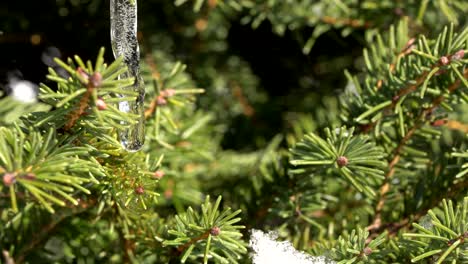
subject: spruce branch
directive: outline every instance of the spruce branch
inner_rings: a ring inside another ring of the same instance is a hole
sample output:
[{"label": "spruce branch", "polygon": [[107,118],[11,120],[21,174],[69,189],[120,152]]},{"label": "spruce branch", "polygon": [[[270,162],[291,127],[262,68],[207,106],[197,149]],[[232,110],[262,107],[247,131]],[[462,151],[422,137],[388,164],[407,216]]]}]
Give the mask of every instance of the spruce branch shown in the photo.
[{"label": "spruce branch", "polygon": [[[353,136],[354,129],[347,130],[345,126],[332,132],[328,128],[325,130],[326,140],[323,139],[312,133],[306,135],[302,141],[296,144],[294,148],[289,151],[294,155],[290,163],[295,166],[300,166],[304,168],[314,168],[319,170],[332,169],[349,182],[360,192],[364,193],[370,197],[376,196],[371,186],[378,186],[383,178],[383,169],[387,164],[381,159],[385,156],[382,150],[377,147],[365,136]],[[304,169],[291,171],[294,173],[303,173]]]},{"label": "spruce branch", "polygon": [[162,129],[170,133],[178,134],[181,129],[178,119],[183,111],[191,106],[194,100],[193,95],[203,93],[204,89],[194,88],[194,84],[187,73],[185,73],[186,65],[179,62],[167,62],[162,65],[156,65],[156,61],[169,59],[165,55],[159,52],[152,53],[149,51],[145,57],[146,64],[143,70],[144,77],[149,80],[146,82],[152,84],[147,91],[147,98],[145,114],[148,124],[149,129],[148,133],[151,139],[166,147],[173,147],[166,141],[164,141],[160,135]]},{"label": "spruce branch", "polygon": [[[375,210],[376,214],[372,224],[366,228],[369,230],[378,229],[382,225],[381,214],[385,204],[386,196],[390,189],[390,180],[393,176],[395,172],[396,166],[399,161],[401,156],[401,152],[403,148],[411,138],[417,129],[419,129],[423,124],[427,122],[427,116],[431,114],[435,108],[439,107],[440,104],[445,100],[446,96],[444,95],[440,95],[434,99],[430,107],[422,110],[418,118],[416,119],[417,123],[411,128],[410,128],[406,134],[401,140],[398,145],[393,152],[393,157],[389,163],[389,167],[388,171],[385,175],[385,183],[380,187],[379,198]],[[457,79],[456,81],[449,86],[447,90],[447,94],[453,93],[457,89],[459,88],[462,81],[461,79]],[[468,69],[465,69],[463,78],[468,78]]]},{"label": "spruce branch", "polygon": [[[286,1],[256,1],[243,0],[239,1],[223,1],[216,6],[223,10],[244,11],[243,22],[251,24],[254,29],[265,21],[269,21],[272,25],[274,32],[282,36],[288,30],[297,30],[307,28],[313,28],[313,32],[303,44],[303,53],[309,53],[318,38],[323,34],[334,29],[339,29],[342,35],[346,36],[359,29],[366,29],[370,32],[375,32],[375,29],[384,29],[401,18],[405,18],[411,23],[411,27],[422,31],[439,27],[441,23],[433,23],[431,19],[425,19],[435,14],[439,17],[435,21],[444,21],[463,26],[464,15],[468,10],[468,5],[461,0],[449,1],[408,1],[404,3],[396,2],[377,2],[372,0],[360,1],[347,0],[333,1],[324,0],[311,2],[307,1],[296,1],[292,4]],[[199,11],[205,1],[199,0],[194,2],[194,11]],[[182,5],[186,0],[176,1],[176,5]],[[209,11],[216,5],[209,4]]]},{"label": "spruce branch", "polygon": [[[35,233],[22,248],[19,249],[17,254],[15,254],[15,263],[20,264],[24,262],[28,254],[36,248],[39,244],[44,242],[44,240],[48,239],[53,231],[58,226],[64,221],[69,218],[77,216],[87,210],[95,204],[96,200],[92,199],[88,201],[81,201],[76,205],[69,206],[65,211],[61,211],[52,221],[45,225],[41,227],[40,232]],[[25,218],[28,216],[22,216],[19,218]]]},{"label": "spruce branch", "polygon": [[46,135],[42,135],[38,132],[31,131],[27,134],[19,128],[12,130],[0,126],[0,173],[3,179],[2,191],[8,189],[11,202],[12,211],[18,212],[17,192],[25,192],[23,203],[34,200],[43,206],[51,213],[55,212],[52,205],[66,206],[66,202],[78,205],[78,200],[73,197],[78,192],[90,193],[87,187],[88,183],[98,183],[97,178],[104,175],[103,171],[99,164],[87,158],[92,148],[84,146],[80,147],[69,145],[73,138],[59,141],[55,132],[51,128]]},{"label": "spruce branch", "polygon": [[53,125],[58,128],[63,128],[67,131],[74,127],[79,123],[79,127],[96,128],[104,128],[112,127],[120,129],[124,128],[126,124],[133,124],[136,120],[134,115],[122,112],[117,109],[116,104],[120,102],[133,100],[137,97],[136,93],[125,89],[124,88],[133,84],[133,79],[117,79],[120,74],[126,71],[126,67],[121,67],[122,59],[120,58],[115,61],[110,65],[105,64],[103,59],[104,51],[102,47],[93,66],[90,61],[85,64],[80,57],[74,55],[74,60],[69,58],[66,63],[57,58],[55,60],[56,63],[66,70],[70,77],[66,78],[57,74],[57,72],[49,67],[49,72],[48,79],[57,83],[57,89],[52,89],[44,84],[40,86],[41,93],[38,98],[57,109],[45,114],[38,115],[31,119],[35,127],[39,127],[45,125]]},{"label": "spruce branch", "polygon": [[468,197],[465,197],[463,201],[455,209],[452,201],[443,200],[442,205],[442,210],[429,210],[428,214],[430,217],[430,225],[423,226],[415,223],[411,224],[418,233],[404,233],[403,238],[412,239],[407,242],[415,244],[421,253],[412,258],[412,263],[429,257],[438,264],[448,261],[456,262],[458,259],[462,262],[468,260],[468,248],[467,244],[468,236]]},{"label": "spruce branch", "polygon": [[168,246],[176,246],[181,255],[181,262],[185,262],[189,257],[193,259],[198,255],[203,255],[203,263],[207,263],[208,259],[212,258],[222,263],[237,263],[241,256],[246,253],[246,249],[244,245],[240,240],[242,236],[238,229],[246,228],[244,226],[236,225],[241,219],[236,217],[240,212],[240,210],[232,212],[230,208],[220,211],[219,208],[221,200],[221,195],[216,201],[214,205],[210,201],[208,195],[201,209],[201,213],[194,211],[190,206],[186,213],[177,215],[175,219],[175,228],[168,231],[169,234],[176,236],[175,239],[163,241],[163,245]]},{"label": "spruce branch", "polygon": [[378,254],[381,249],[379,248],[386,240],[386,234],[384,233],[374,239],[370,241],[367,241],[367,237],[369,236],[369,232],[365,230],[358,227],[357,229],[353,229],[350,233],[346,233],[340,236],[336,244],[330,249],[331,251],[332,258],[338,261],[339,264],[364,263],[371,262],[376,254],[378,259]]}]

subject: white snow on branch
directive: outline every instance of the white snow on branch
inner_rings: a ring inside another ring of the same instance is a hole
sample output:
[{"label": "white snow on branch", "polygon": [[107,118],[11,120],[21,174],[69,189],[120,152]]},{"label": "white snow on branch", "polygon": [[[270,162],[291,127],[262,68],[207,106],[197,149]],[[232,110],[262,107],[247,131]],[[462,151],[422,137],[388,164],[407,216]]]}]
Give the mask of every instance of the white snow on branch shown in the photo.
[{"label": "white snow on branch", "polygon": [[14,81],[10,81],[9,86],[11,90],[10,94],[15,100],[20,101],[25,103],[29,103],[36,102],[37,100],[37,92],[38,90],[37,85],[29,81],[25,80],[12,80]]},{"label": "white snow on branch", "polygon": [[295,249],[289,241],[276,241],[277,236],[274,232],[265,233],[259,230],[252,229],[251,234],[250,247],[254,250],[253,259],[253,264],[274,264],[278,263],[285,264],[283,263],[292,264],[333,264],[335,262],[322,256],[315,257]]}]

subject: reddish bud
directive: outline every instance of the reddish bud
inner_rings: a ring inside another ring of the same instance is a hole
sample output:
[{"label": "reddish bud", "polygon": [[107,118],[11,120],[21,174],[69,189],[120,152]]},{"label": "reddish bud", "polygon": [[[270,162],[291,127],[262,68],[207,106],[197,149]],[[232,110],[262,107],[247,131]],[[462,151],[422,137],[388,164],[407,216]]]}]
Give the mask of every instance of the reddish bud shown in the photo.
[{"label": "reddish bud", "polygon": [[437,127],[445,125],[447,122],[447,120],[443,119],[438,119],[440,120],[436,120],[432,122],[431,121],[431,125]]},{"label": "reddish bud", "polygon": [[95,72],[90,78],[89,80],[91,85],[95,88],[100,86],[102,81],[102,77],[101,73],[97,72]]},{"label": "reddish bud", "polygon": [[171,199],[173,195],[173,191],[171,189],[167,189],[166,191],[165,189],[164,196],[166,199]]},{"label": "reddish bud", "polygon": [[89,76],[87,72],[80,67],[78,67],[76,71],[78,75],[84,79],[84,80],[88,80],[89,78]]},{"label": "reddish bud", "polygon": [[166,105],[167,103],[166,99],[162,96],[161,95],[157,97],[157,105]]},{"label": "reddish bud", "polygon": [[448,59],[446,56],[442,56],[439,61],[441,61],[439,62],[443,65],[446,65],[450,63],[449,57]]},{"label": "reddish bud", "polygon": [[463,58],[465,54],[464,50],[462,49],[461,49],[451,56],[451,59],[454,60],[459,60]]},{"label": "reddish bud", "polygon": [[98,98],[96,102],[96,106],[99,110],[103,110],[107,109],[107,105],[103,99],[99,98]]},{"label": "reddish bud", "polygon": [[140,195],[144,193],[144,188],[141,186],[137,186],[139,187],[135,188],[135,193],[139,195]]},{"label": "reddish bud", "polygon": [[175,95],[175,89],[167,89],[161,92],[162,95],[164,93],[165,98],[166,97],[170,97]]},{"label": "reddish bud", "polygon": [[4,174],[3,178],[3,182],[5,186],[9,187],[10,186],[16,182],[15,174],[11,173],[8,173]]},{"label": "reddish bud", "polygon": [[219,235],[221,231],[219,227],[216,226],[212,228],[211,227],[210,234],[214,236],[218,236]]},{"label": "reddish bud", "polygon": [[348,164],[348,160],[345,156],[341,156],[337,158],[336,162],[339,167],[343,167],[347,165]]},{"label": "reddish bud", "polygon": [[164,174],[165,175],[164,171],[160,170],[157,170],[155,173],[154,171],[153,178],[159,179],[158,180],[162,178],[163,178]]},{"label": "reddish bud", "polygon": [[363,249],[363,253],[367,256],[371,254],[372,253],[372,249],[368,247],[366,247]]}]

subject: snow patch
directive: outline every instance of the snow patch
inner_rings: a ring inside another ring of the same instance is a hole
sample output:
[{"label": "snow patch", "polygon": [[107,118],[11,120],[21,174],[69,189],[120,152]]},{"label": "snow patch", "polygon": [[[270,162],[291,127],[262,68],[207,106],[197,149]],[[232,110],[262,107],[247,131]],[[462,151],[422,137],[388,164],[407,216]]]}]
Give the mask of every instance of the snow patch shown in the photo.
[{"label": "snow patch", "polygon": [[322,256],[315,257],[295,249],[289,241],[276,241],[278,236],[273,232],[265,233],[259,230],[252,229],[251,234],[251,239],[249,245],[254,250],[253,259],[253,264],[282,264],[286,263],[291,264],[333,264],[335,262]]}]

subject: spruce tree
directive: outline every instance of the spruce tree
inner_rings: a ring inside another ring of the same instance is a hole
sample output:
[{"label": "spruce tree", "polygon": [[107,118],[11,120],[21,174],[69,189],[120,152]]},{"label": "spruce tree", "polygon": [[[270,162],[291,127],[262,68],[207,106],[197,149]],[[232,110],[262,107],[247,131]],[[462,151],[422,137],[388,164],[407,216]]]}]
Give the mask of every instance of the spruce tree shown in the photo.
[{"label": "spruce tree", "polygon": [[[0,233],[1,263],[252,263],[250,237],[254,230],[276,233],[279,240],[289,241],[297,250],[338,263],[468,263],[468,120],[468,51],[467,2],[462,0],[419,1],[329,0],[310,1],[292,0],[235,0],[157,1],[119,0],[131,5],[138,1],[141,57],[139,81],[125,57],[118,54],[116,60],[107,60],[111,51],[96,46],[96,58],[56,58],[39,90],[37,100],[23,102],[14,97],[14,90],[0,94]],[[268,24],[279,39],[287,38],[297,44],[304,56],[309,56],[326,36],[340,43],[355,39],[363,53],[323,56],[317,60],[318,69],[324,72],[322,85],[334,91],[313,91],[306,75],[297,74],[301,88],[275,99],[264,90],[257,69],[230,47],[230,29],[239,24],[255,28]],[[134,129],[144,118],[145,142],[139,151],[128,151],[122,144],[122,132]],[[133,87],[144,82],[145,92],[143,112],[122,111],[122,104],[139,100],[141,92]],[[283,103],[291,108],[277,110]],[[281,121],[267,123],[268,118]]]}]

